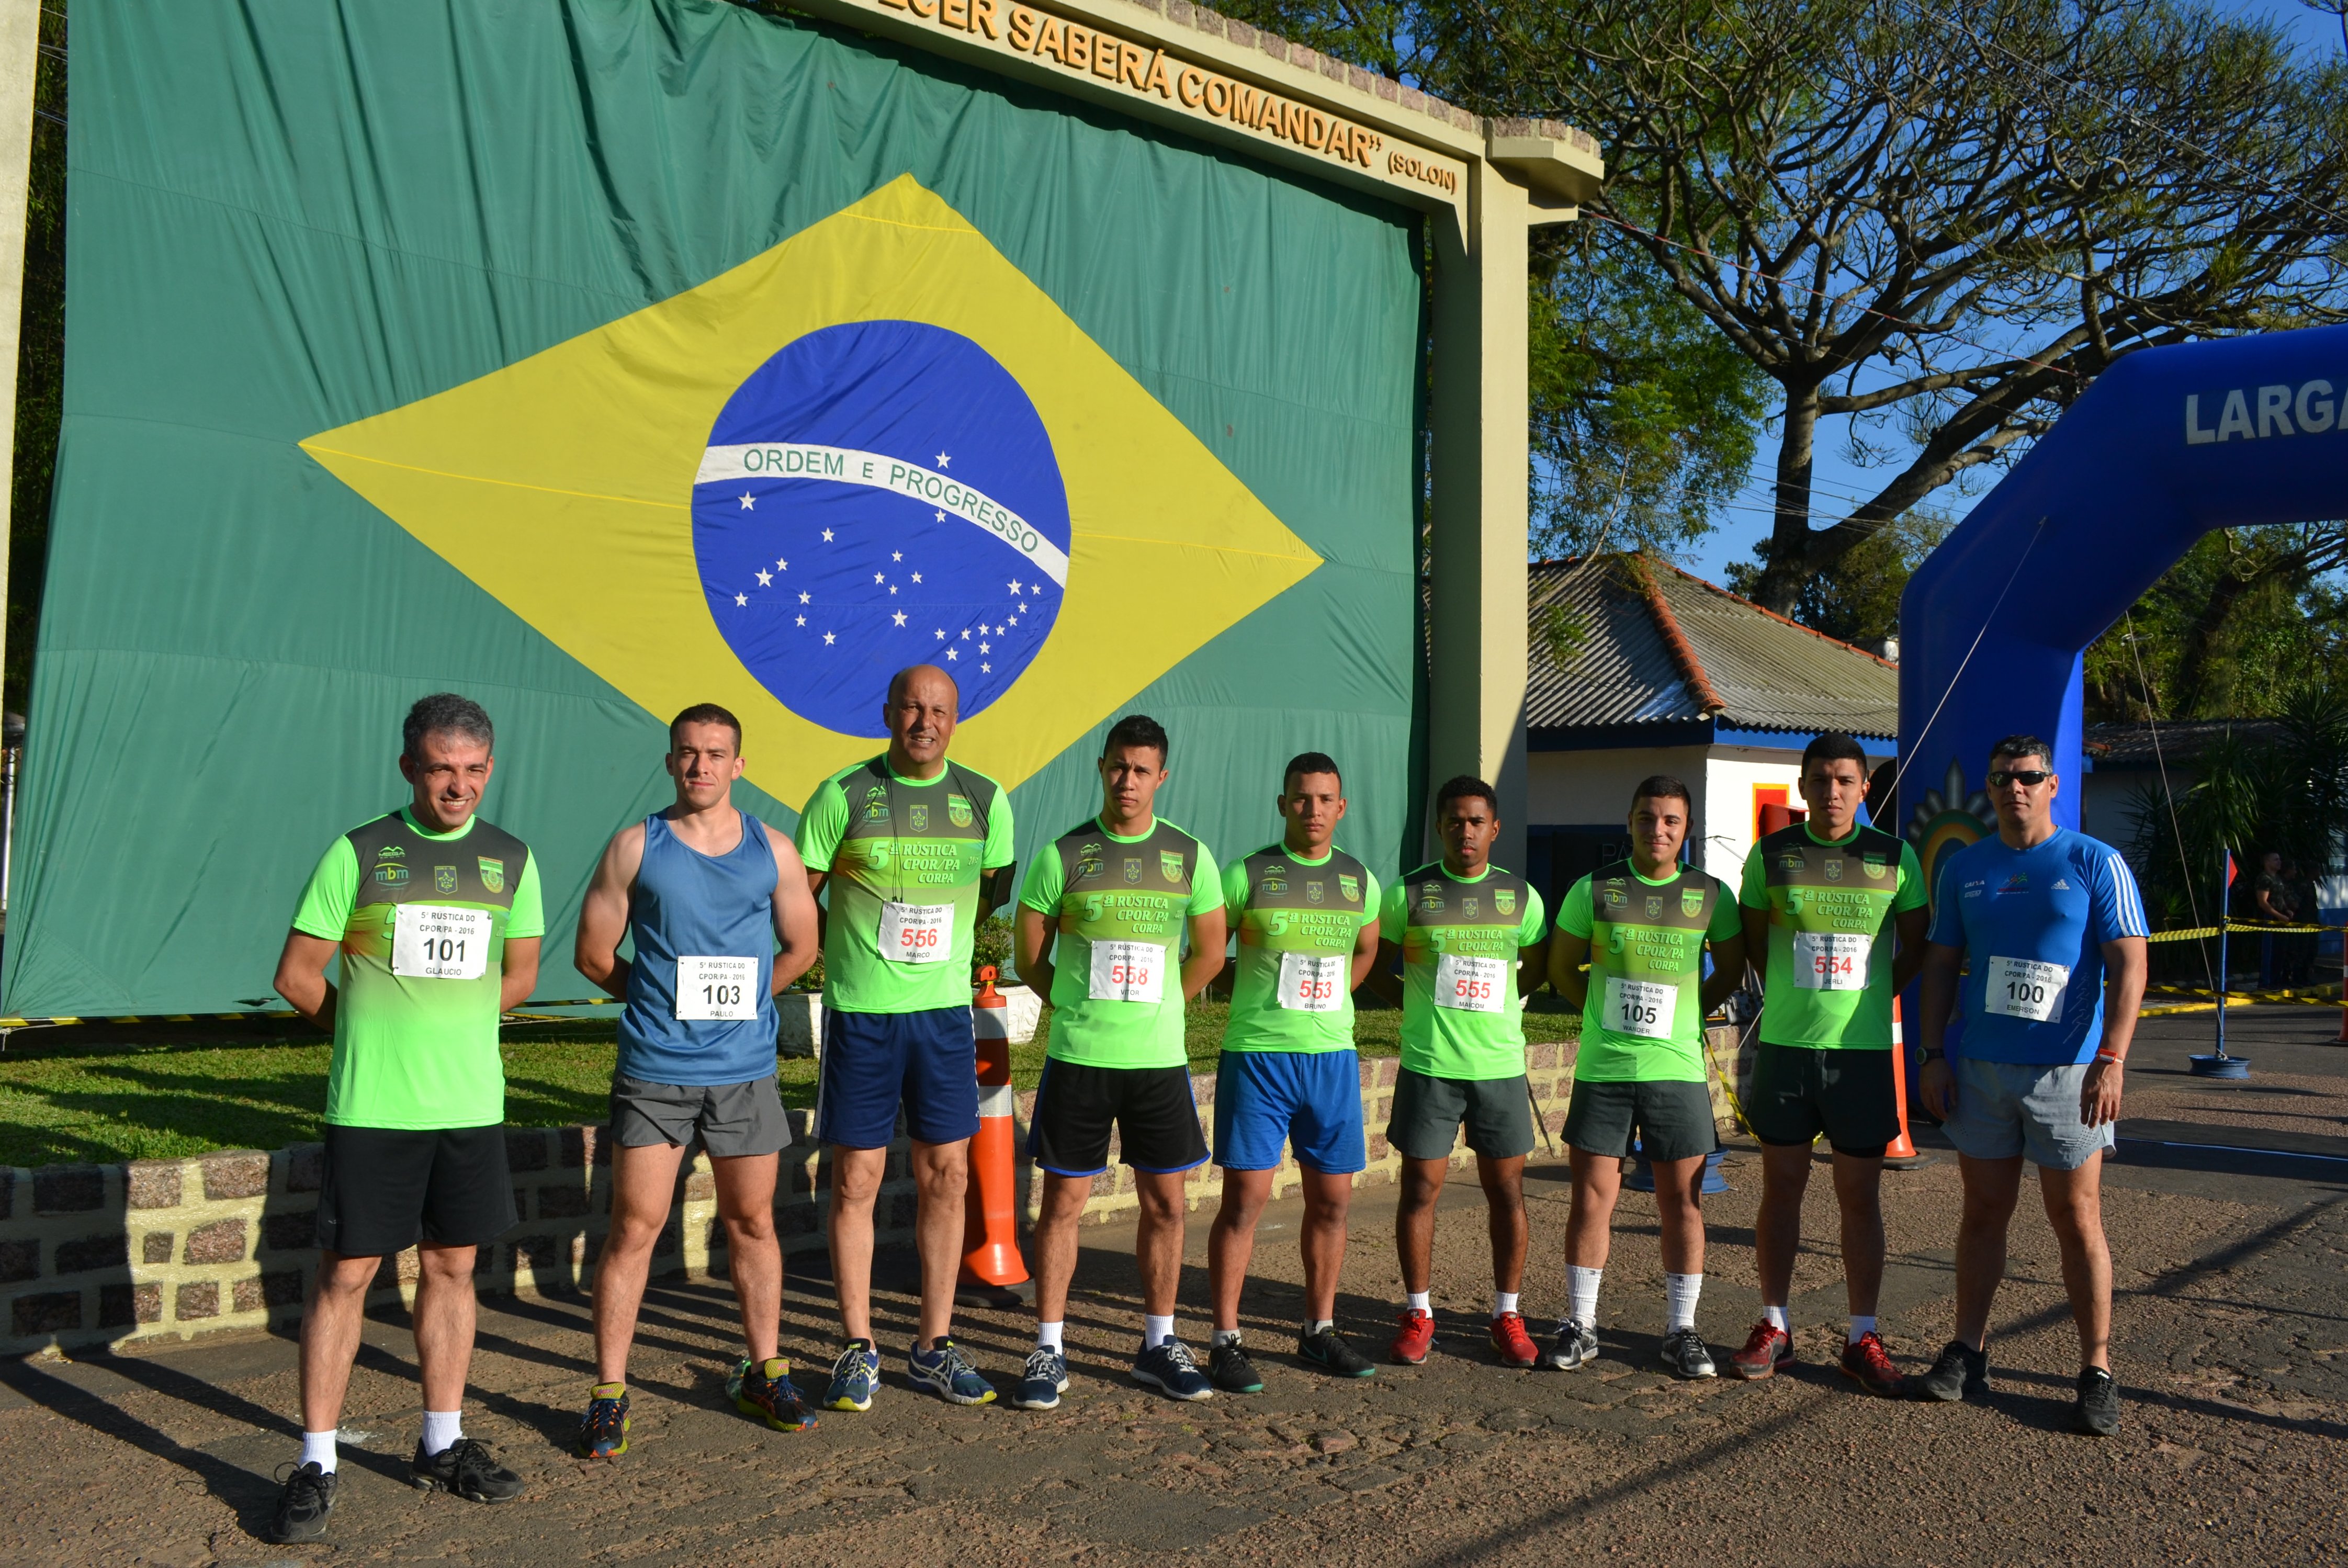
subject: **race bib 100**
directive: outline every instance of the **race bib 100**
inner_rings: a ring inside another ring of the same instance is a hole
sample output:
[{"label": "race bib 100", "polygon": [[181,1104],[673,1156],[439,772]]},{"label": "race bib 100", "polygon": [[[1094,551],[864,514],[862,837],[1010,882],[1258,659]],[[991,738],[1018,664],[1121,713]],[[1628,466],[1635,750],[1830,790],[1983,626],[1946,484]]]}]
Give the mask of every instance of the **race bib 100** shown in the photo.
[{"label": "race bib 100", "polygon": [[492,916],[487,910],[419,903],[396,904],[393,930],[392,974],[401,978],[477,980],[485,974],[492,932]]},{"label": "race bib 100", "polygon": [[1508,960],[1447,954],[1439,956],[1433,999],[1437,1006],[1492,1015],[1503,1011],[1508,992]]},{"label": "race bib 100", "polygon": [[674,1016],[680,1021],[745,1021],[757,1018],[759,998],[757,994],[759,962],[753,957],[680,955],[678,959]]},{"label": "race bib 100", "polygon": [[1667,1040],[1672,1036],[1679,994],[1677,986],[1664,983],[1635,980],[1611,975],[1606,977],[1604,1020],[1607,1026],[1618,1032],[1646,1038]]},{"label": "race bib 100", "polygon": [[1990,958],[1985,977],[1985,1011],[2034,1022],[2049,1021],[2060,1013],[2072,970],[2066,965],[2047,962],[1995,956]]},{"label": "race bib 100", "polygon": [[1339,955],[1317,955],[1293,952],[1282,953],[1277,991],[1278,1005],[1282,1009],[1327,1014],[1338,1010],[1348,992],[1348,958]]},{"label": "race bib 100", "polygon": [[878,939],[880,955],[897,964],[927,965],[946,962],[952,955],[952,936],[955,908],[953,904],[911,904],[889,901],[883,904]]},{"label": "race bib 100", "polygon": [[1864,991],[1868,981],[1872,938],[1859,933],[1797,932],[1793,934],[1794,980],[1797,988],[1832,992]]},{"label": "race bib 100", "polygon": [[1156,1004],[1162,1003],[1164,973],[1169,950],[1159,944],[1121,941],[1095,941],[1091,945],[1089,999]]}]

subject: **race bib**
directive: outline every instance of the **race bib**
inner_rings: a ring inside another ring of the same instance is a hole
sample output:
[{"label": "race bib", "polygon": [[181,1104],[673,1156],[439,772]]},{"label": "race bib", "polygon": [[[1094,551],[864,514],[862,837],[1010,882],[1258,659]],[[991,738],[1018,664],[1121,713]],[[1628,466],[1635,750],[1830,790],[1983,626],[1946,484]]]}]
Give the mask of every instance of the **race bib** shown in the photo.
[{"label": "race bib", "polygon": [[759,963],[752,957],[680,955],[678,959],[674,1016],[680,1021],[754,1021],[758,1015],[757,980]]},{"label": "race bib", "polygon": [[928,965],[946,962],[952,955],[952,934],[955,908],[953,904],[911,904],[889,901],[883,904],[878,940],[880,955],[893,962],[909,965]]},{"label": "race bib", "polygon": [[476,980],[485,974],[492,932],[491,914],[486,910],[407,903],[396,906],[393,932],[392,973],[405,978]]},{"label": "race bib", "polygon": [[1867,986],[1872,938],[1858,933],[1797,932],[1793,934],[1794,978],[1797,988],[1832,992],[1861,991]]},{"label": "race bib", "polygon": [[1316,955],[1292,952],[1282,953],[1277,994],[1278,1006],[1282,1009],[1323,1013],[1337,1011],[1348,992],[1348,960],[1343,955]]},{"label": "race bib", "polygon": [[1169,958],[1169,949],[1159,944],[1119,941],[1095,941],[1091,945],[1089,999],[1159,1004],[1163,998],[1164,970]]},{"label": "race bib", "polygon": [[1665,983],[1634,980],[1611,975],[1607,976],[1604,1018],[1606,1026],[1617,1032],[1652,1039],[1667,1040],[1672,1037],[1678,998],[1678,987]]},{"label": "race bib", "polygon": [[1446,954],[1438,958],[1434,997],[1437,1006],[1493,1015],[1503,1011],[1508,987],[1508,960]]},{"label": "race bib", "polygon": [[2068,966],[2047,962],[1992,956],[1985,975],[1985,1011],[2034,1022],[2048,1021],[2060,1013],[2071,972]]}]

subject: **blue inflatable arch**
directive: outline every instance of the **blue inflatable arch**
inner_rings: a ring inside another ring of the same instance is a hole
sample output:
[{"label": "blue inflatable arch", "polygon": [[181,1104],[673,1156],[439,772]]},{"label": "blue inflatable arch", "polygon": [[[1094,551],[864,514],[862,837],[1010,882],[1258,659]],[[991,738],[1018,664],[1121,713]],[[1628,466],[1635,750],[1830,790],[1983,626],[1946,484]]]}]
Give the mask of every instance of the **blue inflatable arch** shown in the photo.
[{"label": "blue inflatable arch", "polygon": [[1988,747],[2010,732],[2034,732],[2050,740],[2065,787],[2054,807],[2059,823],[2076,829],[2082,794],[2083,652],[2206,531],[2220,527],[2348,517],[2348,327],[2325,327],[2136,352],[2108,368],[1919,569],[1902,596],[1900,677],[1901,776],[1896,810],[1930,876],[1944,855],[1980,836],[1991,817],[1983,792]]}]

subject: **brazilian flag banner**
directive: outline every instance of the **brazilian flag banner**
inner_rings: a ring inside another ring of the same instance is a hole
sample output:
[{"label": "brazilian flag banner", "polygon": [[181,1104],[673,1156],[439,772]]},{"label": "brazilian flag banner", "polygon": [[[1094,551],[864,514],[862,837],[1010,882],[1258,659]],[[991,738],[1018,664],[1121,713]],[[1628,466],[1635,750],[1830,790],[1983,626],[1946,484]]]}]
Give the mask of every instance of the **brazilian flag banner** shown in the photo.
[{"label": "brazilian flag banner", "polygon": [[1305,748],[1338,758],[1354,803],[1341,841],[1385,875],[1409,840],[1423,253],[1411,214],[1115,114],[842,28],[709,0],[80,0],[71,51],[67,384],[0,1006],[28,1016],[228,1010],[263,1002],[299,887],[332,837],[399,802],[398,721],[415,697],[445,688],[478,698],[498,724],[498,767],[481,810],[540,857],[550,915],[542,997],[590,995],[567,962],[579,895],[608,834],[666,802],[665,720],[689,703],[719,701],[745,720],[743,804],[786,829],[819,779],[880,749],[887,675],[924,660],[953,672],[963,695],[954,756],[1012,788],[1022,861],[1097,808],[1099,739],[1122,713],[1149,712],[1174,738],[1160,811],[1231,857],[1274,838],[1282,763]]}]

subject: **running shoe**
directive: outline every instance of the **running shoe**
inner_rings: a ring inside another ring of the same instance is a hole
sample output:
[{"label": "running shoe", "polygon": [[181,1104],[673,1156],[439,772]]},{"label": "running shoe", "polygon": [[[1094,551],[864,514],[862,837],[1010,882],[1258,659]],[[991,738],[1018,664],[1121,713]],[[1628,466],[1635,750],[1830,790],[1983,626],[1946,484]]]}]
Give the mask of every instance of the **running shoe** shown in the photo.
[{"label": "running shoe", "polygon": [[1743,1380],[1763,1380],[1792,1367],[1797,1358],[1788,1332],[1773,1326],[1765,1318],[1755,1325],[1744,1347],[1731,1356],[1729,1368],[1732,1375]]},{"label": "running shoe", "polygon": [[1416,1366],[1425,1362],[1436,1337],[1435,1324],[1430,1313],[1423,1309],[1408,1308],[1400,1315],[1398,1331],[1390,1346],[1390,1358],[1400,1364]]},{"label": "running shoe", "polygon": [[1659,1364],[1684,1381],[1715,1377],[1715,1363],[1708,1349],[1697,1330],[1691,1326],[1670,1331],[1664,1337],[1658,1354]]},{"label": "running shoe", "polygon": [[327,1517],[334,1505],[337,1478],[335,1472],[325,1470],[314,1460],[294,1465],[281,1479],[284,1482],[271,1522],[269,1539],[276,1543],[291,1543],[316,1539],[324,1533]]},{"label": "running shoe", "polygon": [[1892,1363],[1877,1332],[1869,1330],[1858,1341],[1848,1343],[1840,1359],[1841,1371],[1859,1383],[1869,1394],[1899,1399],[1907,1397],[1906,1379]]},{"label": "running shoe", "polygon": [[847,1341],[835,1362],[829,1387],[822,1401],[823,1408],[839,1411],[861,1412],[869,1410],[877,1391],[880,1362],[877,1348],[868,1340],[860,1338]]},{"label": "running shoe", "polygon": [[940,1336],[930,1351],[922,1351],[916,1343],[909,1351],[909,1375],[915,1387],[932,1390],[950,1403],[963,1406],[979,1406],[994,1401],[997,1390],[968,1361],[951,1337]]},{"label": "running shoe", "polygon": [[1521,1313],[1510,1311],[1493,1315],[1489,1328],[1490,1340],[1503,1365],[1517,1368],[1529,1368],[1536,1365],[1540,1357],[1538,1348],[1527,1331]]},{"label": "running shoe", "polygon": [[444,1491],[478,1502],[503,1502],[520,1494],[524,1482],[516,1473],[495,1462],[481,1441],[461,1437],[438,1455],[426,1456],[420,1441],[412,1460],[409,1476],[412,1485],[425,1491]]},{"label": "running shoe", "polygon": [[[577,1449],[582,1458],[613,1459],[627,1451],[630,1425],[628,1393],[623,1385],[597,1385],[591,1392],[590,1403],[581,1423]],[[608,1388],[618,1391],[607,1395],[602,1391]]]},{"label": "running shoe", "polygon": [[1013,1403],[1020,1408],[1034,1410],[1056,1409],[1069,1386],[1066,1362],[1063,1351],[1038,1346],[1028,1357]]},{"label": "running shoe", "polygon": [[1136,1357],[1131,1374],[1135,1381],[1157,1388],[1171,1398],[1187,1401],[1205,1400],[1213,1397],[1214,1386],[1198,1370],[1186,1347],[1171,1335],[1158,1346],[1143,1348]]},{"label": "running shoe", "polygon": [[1551,1368],[1569,1371],[1577,1369],[1597,1358],[1599,1346],[1593,1326],[1569,1319],[1560,1322],[1551,1347],[1543,1358]]},{"label": "running shoe", "polygon": [[1215,1343],[1210,1351],[1209,1377],[1217,1390],[1234,1394],[1262,1393],[1264,1385],[1261,1376],[1237,1337]]},{"label": "running shoe", "polygon": [[738,1410],[761,1419],[767,1427],[778,1431],[795,1432],[813,1429],[818,1421],[808,1410],[790,1377],[788,1362],[779,1357],[768,1359],[762,1367],[747,1358],[738,1361],[727,1383],[727,1392]]},{"label": "running shoe", "polygon": [[2113,1435],[2117,1431],[2120,1420],[2119,1396],[2116,1381],[2106,1368],[2089,1367],[2082,1370],[2078,1379],[2075,1422],[2076,1429],[2084,1434],[2102,1437]]},{"label": "running shoe", "polygon": [[1962,1399],[1970,1389],[1986,1395],[1988,1388],[1985,1350],[1975,1350],[1953,1339],[1945,1345],[1932,1367],[1920,1379],[1922,1391],[1931,1398],[1950,1403]]},{"label": "running shoe", "polygon": [[1375,1375],[1375,1365],[1347,1342],[1333,1325],[1315,1333],[1301,1334],[1297,1352],[1300,1358],[1337,1377],[1365,1379]]}]

